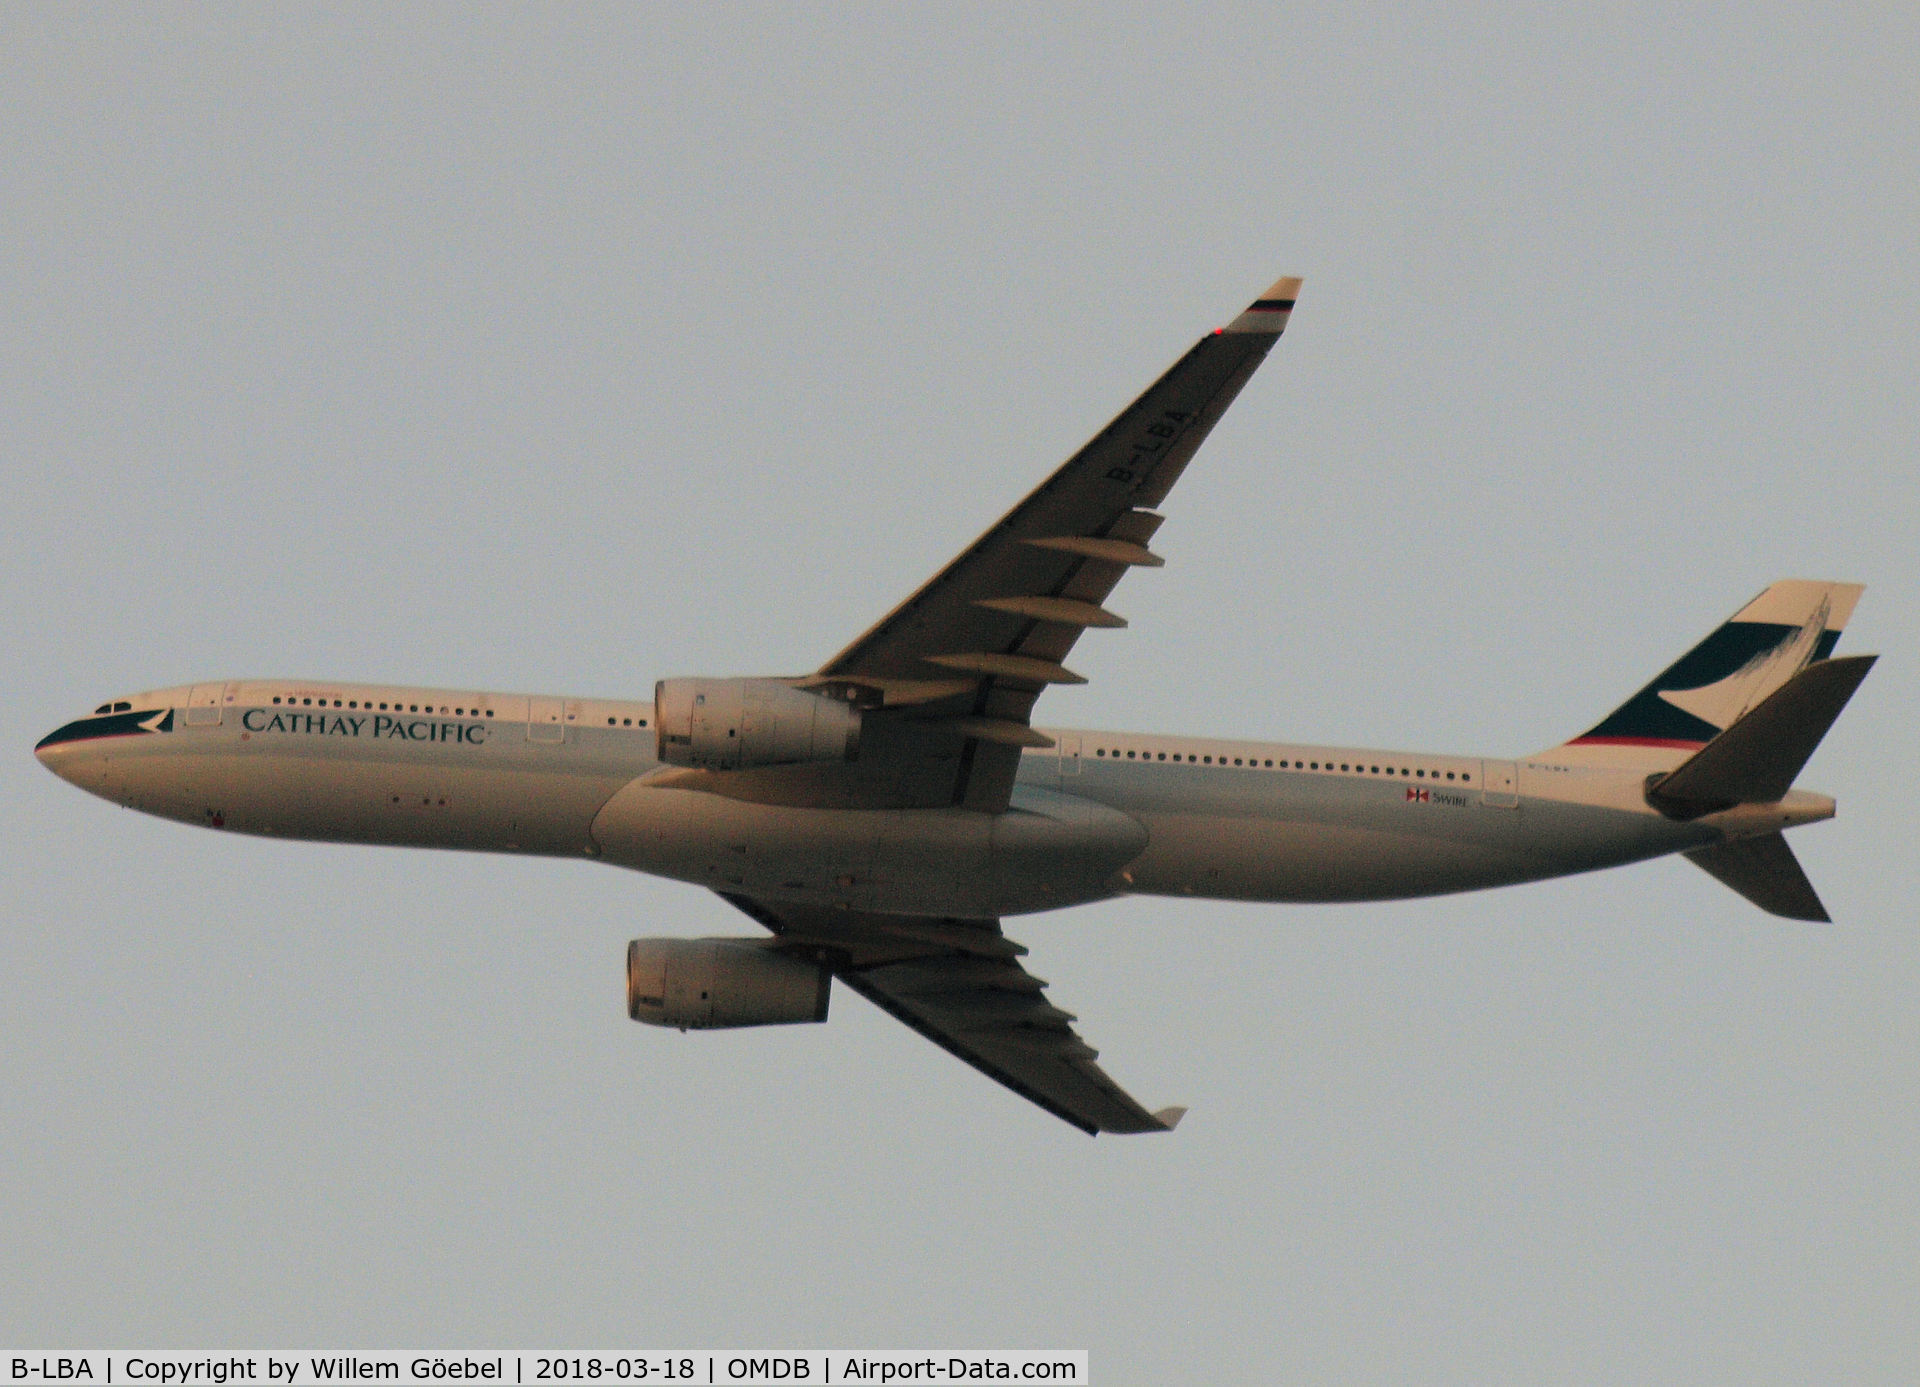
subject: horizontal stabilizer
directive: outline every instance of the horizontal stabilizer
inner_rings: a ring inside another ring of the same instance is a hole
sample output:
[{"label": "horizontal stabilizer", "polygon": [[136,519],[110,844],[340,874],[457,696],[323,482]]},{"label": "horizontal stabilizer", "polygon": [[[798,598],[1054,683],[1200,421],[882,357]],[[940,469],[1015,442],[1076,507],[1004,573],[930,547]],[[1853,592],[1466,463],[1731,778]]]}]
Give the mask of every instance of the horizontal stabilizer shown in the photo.
[{"label": "horizontal stabilizer", "polygon": [[1740,804],[1778,802],[1788,793],[1794,780],[1878,657],[1867,655],[1824,660],[1806,666],[1752,710],[1650,789],[1647,798],[1658,808],[1677,817],[1690,818]]},{"label": "horizontal stabilizer", "polygon": [[1185,1106],[1169,1106],[1155,1111],[1150,1115],[1167,1131],[1175,1130],[1188,1110]]},{"label": "horizontal stabilizer", "polygon": [[1794,920],[1829,922],[1830,918],[1783,835],[1777,832],[1733,840],[1685,853],[1686,858],[1766,912]]}]

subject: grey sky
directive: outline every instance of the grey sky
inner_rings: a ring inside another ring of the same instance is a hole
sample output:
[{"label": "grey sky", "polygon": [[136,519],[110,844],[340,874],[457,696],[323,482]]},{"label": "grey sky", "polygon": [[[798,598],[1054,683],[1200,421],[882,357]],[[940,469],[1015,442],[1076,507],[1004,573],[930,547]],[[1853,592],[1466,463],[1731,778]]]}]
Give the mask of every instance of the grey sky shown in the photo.
[{"label": "grey sky", "polygon": [[[133,9],[14,5],[0,12],[0,455],[6,459],[0,933],[0,1339],[64,1345],[1088,1346],[1097,1381],[1900,1381],[1920,1351],[1920,954],[1913,824],[1920,182],[1912,7],[1391,7],[1091,9]],[[684,1037],[634,1027],[619,1001],[626,938],[751,928],[701,892],[597,866],[233,840],[110,809],[35,766],[33,740],[108,695],[204,677],[301,674],[620,696],[668,675],[810,669],[945,561],[1183,350],[1283,271],[1307,276],[1294,326],[1168,502],[1164,570],[1131,576],[1112,600],[1133,626],[1082,643],[1087,688],[1049,693],[1038,716],[1057,723],[1519,754],[1575,734],[1774,577],[1869,583],[1843,649],[1887,654],[1807,773],[1842,812],[1794,841],[1838,923],[1818,930],[1767,918],[1681,861],[1451,900],[1334,909],[1130,901],[1017,922],[1037,970],[1140,1099],[1194,1108],[1175,1137],[1088,1141],[842,994],[826,1027]]]}]

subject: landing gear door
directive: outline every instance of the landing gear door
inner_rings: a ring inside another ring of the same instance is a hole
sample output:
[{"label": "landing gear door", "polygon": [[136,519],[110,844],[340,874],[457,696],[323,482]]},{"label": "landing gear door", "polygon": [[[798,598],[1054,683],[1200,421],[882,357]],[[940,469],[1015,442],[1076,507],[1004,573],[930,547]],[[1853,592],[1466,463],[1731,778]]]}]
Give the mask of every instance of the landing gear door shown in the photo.
[{"label": "landing gear door", "polygon": [[1490,807],[1509,808],[1517,807],[1519,797],[1517,791],[1517,765],[1511,761],[1484,760],[1482,764],[1482,803]]},{"label": "landing gear door", "polygon": [[1059,775],[1062,782],[1068,782],[1078,777],[1081,770],[1081,736],[1077,733],[1065,733],[1059,735],[1057,745]]},{"label": "landing gear door", "polygon": [[212,726],[221,724],[223,715],[222,694],[224,686],[218,683],[194,685],[190,692],[185,722],[191,726]]},{"label": "landing gear door", "polygon": [[536,696],[529,699],[527,734],[528,740],[533,742],[556,743],[564,742],[563,699]]}]

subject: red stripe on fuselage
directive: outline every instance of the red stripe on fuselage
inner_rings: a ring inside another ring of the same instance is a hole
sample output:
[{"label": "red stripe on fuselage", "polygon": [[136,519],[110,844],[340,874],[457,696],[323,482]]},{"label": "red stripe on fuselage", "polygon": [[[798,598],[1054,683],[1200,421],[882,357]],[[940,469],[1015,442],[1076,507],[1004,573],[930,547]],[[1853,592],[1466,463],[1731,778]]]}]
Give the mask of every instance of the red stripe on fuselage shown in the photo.
[{"label": "red stripe on fuselage", "polygon": [[1568,745],[1612,745],[1635,746],[1690,750],[1697,750],[1705,746],[1706,742],[1696,740],[1614,735],[1586,736],[1575,739]]}]

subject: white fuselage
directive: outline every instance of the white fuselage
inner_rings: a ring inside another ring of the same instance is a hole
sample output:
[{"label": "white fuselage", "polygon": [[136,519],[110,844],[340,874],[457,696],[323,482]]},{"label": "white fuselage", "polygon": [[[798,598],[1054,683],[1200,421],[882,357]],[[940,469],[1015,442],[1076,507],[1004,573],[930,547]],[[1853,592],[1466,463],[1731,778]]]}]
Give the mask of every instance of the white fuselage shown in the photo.
[{"label": "white fuselage", "polygon": [[905,914],[1003,916],[1132,893],[1293,902],[1405,898],[1480,888],[1603,868],[1831,816],[1832,800],[1796,791],[1785,800],[1678,823],[1648,807],[1642,769],[1085,731],[1051,730],[1056,748],[1024,753],[1010,811],[797,809],[660,785],[652,700],[603,700],[266,680],[182,687],[146,693],[49,735],[36,754],[63,779],[129,808],[226,831],[296,839],[590,857],[735,894]]}]

